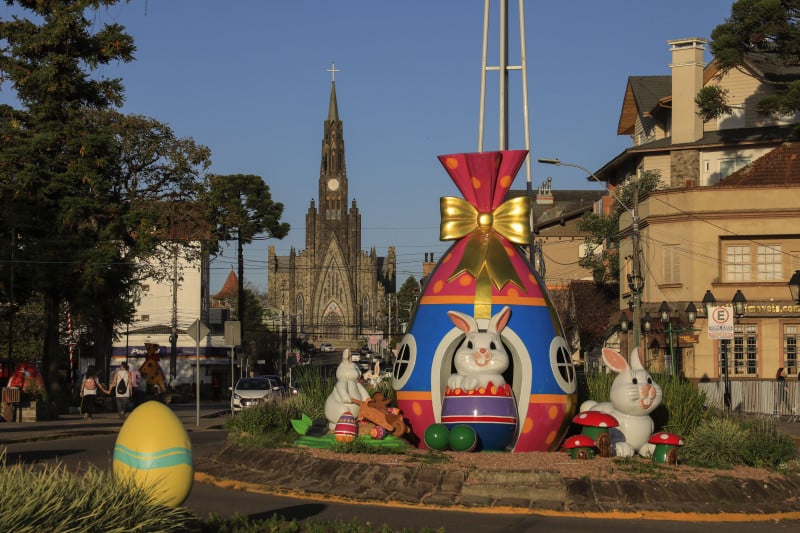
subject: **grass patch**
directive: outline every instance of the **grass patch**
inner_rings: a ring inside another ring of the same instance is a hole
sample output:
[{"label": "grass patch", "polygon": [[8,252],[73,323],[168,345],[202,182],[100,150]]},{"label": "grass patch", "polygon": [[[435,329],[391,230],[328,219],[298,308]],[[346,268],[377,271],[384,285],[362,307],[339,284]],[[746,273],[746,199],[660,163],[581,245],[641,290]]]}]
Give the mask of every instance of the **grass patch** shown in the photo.
[{"label": "grass patch", "polygon": [[309,519],[302,523],[295,521],[287,521],[278,515],[270,518],[251,521],[245,516],[238,515],[232,519],[228,520],[212,517],[207,523],[207,529],[203,529],[202,533],[260,533],[264,532],[277,533],[410,533],[418,532],[423,533],[445,533],[443,528],[434,529],[426,528],[419,530],[406,529],[397,530],[385,525],[376,526],[370,523],[364,523],[354,519],[350,521],[334,520]]},{"label": "grass patch", "polygon": [[[397,531],[412,533],[411,529],[396,530],[386,525],[377,526],[368,522],[315,519],[311,518],[301,522],[274,515],[265,519],[252,520],[242,514],[228,520],[213,514],[203,521],[186,507],[173,508],[156,503],[148,492],[131,482],[117,480],[112,473],[92,467],[80,475],[71,472],[62,464],[7,465],[4,449],[0,454],[0,523],[5,531],[21,533],[101,531],[105,533],[150,532],[193,533],[323,533],[393,533]],[[445,530],[426,528],[418,531],[431,533]]]},{"label": "grass patch", "polygon": [[197,517],[187,508],[171,508],[155,502],[148,492],[131,482],[117,480],[112,473],[92,467],[80,476],[69,471],[62,464],[6,465],[4,451],[0,458],[0,518],[4,530],[18,533],[51,531],[58,532],[62,531],[145,532],[186,531],[187,524],[197,524]]}]

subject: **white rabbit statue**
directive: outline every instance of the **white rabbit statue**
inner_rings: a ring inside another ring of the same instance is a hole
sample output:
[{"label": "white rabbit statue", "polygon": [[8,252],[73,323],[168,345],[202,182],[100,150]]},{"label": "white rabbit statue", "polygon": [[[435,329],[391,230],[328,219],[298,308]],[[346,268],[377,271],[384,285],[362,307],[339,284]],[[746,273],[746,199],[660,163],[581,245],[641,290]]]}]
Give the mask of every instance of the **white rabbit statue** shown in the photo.
[{"label": "white rabbit statue", "polygon": [[662,390],[642,365],[637,347],[631,352],[630,365],[622,355],[611,349],[603,348],[602,355],[605,365],[618,374],[613,381],[610,391],[610,402],[599,403],[590,399],[581,404],[580,411],[601,411],[611,415],[617,419],[619,426],[610,430],[612,448],[616,456],[629,457],[637,453],[645,457],[651,457],[656,445],[647,443],[653,432],[654,426],[650,413],[660,405],[662,400]]},{"label": "white rabbit statue", "polygon": [[509,359],[502,342],[500,334],[507,324],[511,313],[510,307],[505,306],[498,313],[491,317],[487,331],[480,331],[477,323],[472,316],[456,311],[448,311],[448,315],[455,326],[466,333],[466,337],[454,355],[454,361],[456,373],[451,375],[448,380],[448,388],[452,390],[460,389],[467,391],[485,387],[491,382],[495,386],[499,387],[507,384],[501,374],[508,369]]},{"label": "white rabbit statue", "polygon": [[341,416],[348,411],[357,419],[360,409],[358,404],[353,403],[352,398],[364,401],[370,398],[369,394],[359,380],[361,373],[357,365],[351,361],[350,349],[344,349],[342,359],[337,368],[336,373],[337,381],[333,390],[326,400],[324,408],[324,412],[330,429],[334,429]]}]

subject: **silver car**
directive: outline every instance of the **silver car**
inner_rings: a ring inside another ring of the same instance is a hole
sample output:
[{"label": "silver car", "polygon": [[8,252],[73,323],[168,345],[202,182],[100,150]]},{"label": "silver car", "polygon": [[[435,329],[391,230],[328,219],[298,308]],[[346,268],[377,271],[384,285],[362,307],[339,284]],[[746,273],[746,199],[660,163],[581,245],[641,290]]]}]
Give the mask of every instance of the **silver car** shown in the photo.
[{"label": "silver car", "polygon": [[238,380],[232,392],[231,401],[231,411],[235,413],[247,408],[259,405],[269,401],[273,401],[284,396],[284,390],[278,381],[270,377],[262,377],[242,378]]}]

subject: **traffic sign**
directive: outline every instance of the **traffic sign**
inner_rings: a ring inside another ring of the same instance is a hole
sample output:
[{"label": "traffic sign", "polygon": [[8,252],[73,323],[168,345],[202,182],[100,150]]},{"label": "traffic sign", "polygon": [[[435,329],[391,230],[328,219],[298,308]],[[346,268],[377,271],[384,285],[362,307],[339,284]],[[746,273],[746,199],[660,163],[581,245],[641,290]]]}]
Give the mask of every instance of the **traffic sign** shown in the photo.
[{"label": "traffic sign", "polygon": [[226,346],[239,346],[241,343],[241,325],[240,321],[225,321],[224,326],[224,342]]},{"label": "traffic sign", "polygon": [[200,340],[206,337],[210,333],[210,329],[204,324],[199,320],[195,320],[189,327],[187,330],[187,334],[196,342],[200,342]]},{"label": "traffic sign", "polygon": [[710,309],[708,324],[708,338],[713,340],[720,339],[734,339],[734,316],[732,306],[715,306]]}]

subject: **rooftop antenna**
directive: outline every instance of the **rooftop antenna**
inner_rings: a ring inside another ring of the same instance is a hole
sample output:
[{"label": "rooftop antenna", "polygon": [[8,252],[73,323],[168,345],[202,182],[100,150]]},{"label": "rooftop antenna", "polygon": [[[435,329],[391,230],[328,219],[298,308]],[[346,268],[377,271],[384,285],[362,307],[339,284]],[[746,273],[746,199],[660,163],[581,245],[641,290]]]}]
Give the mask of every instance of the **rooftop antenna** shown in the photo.
[{"label": "rooftop antenna", "polygon": [[[482,58],[478,140],[478,152],[484,151],[484,139],[486,88],[486,72],[491,71],[499,71],[499,123],[498,150],[508,150],[508,71],[513,70],[521,70],[524,146],[528,153],[525,160],[526,172],[526,185],[528,197],[532,199],[528,97],[526,52],[524,6],[524,0],[518,0],[519,37],[520,45],[520,65],[508,65],[508,0],[498,0],[499,8],[499,56],[498,65],[494,66],[487,65],[490,5],[492,0],[485,0],[484,15]],[[533,265],[533,244],[529,245],[531,262]],[[531,217],[531,229],[533,221]]]}]

